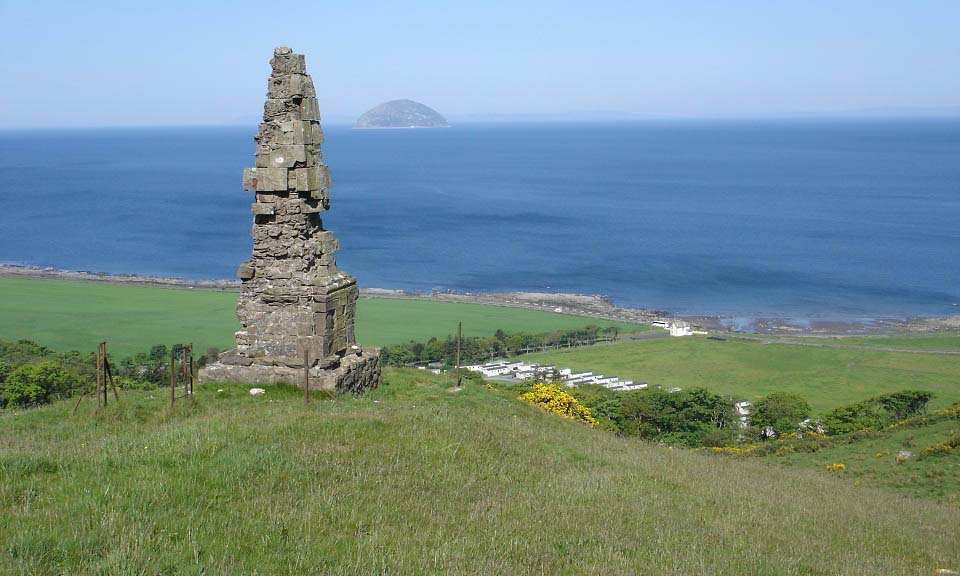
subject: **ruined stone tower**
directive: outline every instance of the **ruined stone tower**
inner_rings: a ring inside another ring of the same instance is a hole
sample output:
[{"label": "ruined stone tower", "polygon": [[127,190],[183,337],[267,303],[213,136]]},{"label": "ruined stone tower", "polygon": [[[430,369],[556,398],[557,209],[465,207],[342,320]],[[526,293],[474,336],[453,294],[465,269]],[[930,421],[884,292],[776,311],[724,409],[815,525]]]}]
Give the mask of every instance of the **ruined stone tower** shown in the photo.
[{"label": "ruined stone tower", "polygon": [[354,332],[355,309],[359,291],[355,278],[337,269],[335,253],[339,245],[332,232],[325,230],[319,213],[329,208],[329,174],[321,155],[322,132],[316,94],[311,77],[306,74],[304,56],[282,47],[274,50],[263,117],[256,140],[256,166],[243,171],[243,189],[255,192],[252,258],[237,270],[242,283],[237,312],[242,328],[236,334],[237,348],[221,355],[218,362],[205,368],[200,375],[201,381],[239,381],[258,385],[279,382],[302,383],[305,352],[310,360],[312,383],[316,388],[359,390],[378,385],[380,374],[379,350],[357,347]]}]

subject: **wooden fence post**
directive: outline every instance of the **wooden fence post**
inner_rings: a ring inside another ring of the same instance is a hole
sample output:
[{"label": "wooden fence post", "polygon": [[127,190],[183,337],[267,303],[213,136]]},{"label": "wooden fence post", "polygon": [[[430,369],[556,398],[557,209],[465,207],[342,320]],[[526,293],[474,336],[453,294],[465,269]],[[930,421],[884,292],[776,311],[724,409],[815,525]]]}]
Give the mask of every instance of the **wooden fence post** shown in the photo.
[{"label": "wooden fence post", "polygon": [[103,388],[104,406],[106,406],[108,401],[108,392],[107,385],[108,381],[106,371],[107,358],[106,357],[106,341],[101,342],[101,360],[102,382]]},{"label": "wooden fence post", "polygon": [[188,364],[187,351],[186,347],[182,347],[180,356],[181,370],[183,378],[184,394],[184,398],[188,397],[190,393],[189,388],[189,383]]},{"label": "wooden fence post", "polygon": [[98,344],[96,356],[96,384],[95,393],[97,404],[98,410],[101,406],[101,395],[100,391],[101,383],[101,366],[100,345]]},{"label": "wooden fence post", "polygon": [[192,341],[189,345],[189,371],[190,391],[191,397],[194,393],[194,367],[193,346]]},{"label": "wooden fence post", "polygon": [[[116,401],[119,403],[120,400],[118,390],[112,375],[112,370],[108,361],[106,351],[106,342],[102,343],[103,355],[103,364],[105,376],[104,387],[106,386],[106,382],[109,381]],[[104,393],[106,397],[106,389]]]},{"label": "wooden fence post", "polygon": [[458,388],[461,387],[462,380],[460,363],[461,357],[462,331],[462,320],[458,324],[457,350],[456,355],[456,385]]},{"label": "wooden fence post", "polygon": [[175,402],[176,386],[175,356],[175,350],[171,347],[170,366],[170,398],[171,406],[173,406]]}]

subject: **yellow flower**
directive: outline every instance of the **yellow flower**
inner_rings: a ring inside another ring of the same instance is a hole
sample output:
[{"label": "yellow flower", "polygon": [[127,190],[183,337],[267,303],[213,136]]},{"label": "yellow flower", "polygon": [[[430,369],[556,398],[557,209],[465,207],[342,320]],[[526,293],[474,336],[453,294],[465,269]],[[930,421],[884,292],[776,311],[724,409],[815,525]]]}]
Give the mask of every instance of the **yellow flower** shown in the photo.
[{"label": "yellow flower", "polygon": [[546,410],[567,418],[573,419],[587,424],[594,427],[599,423],[592,415],[590,409],[580,404],[577,399],[565,391],[557,384],[548,384],[536,383],[531,391],[521,395],[520,399],[538,406]]}]

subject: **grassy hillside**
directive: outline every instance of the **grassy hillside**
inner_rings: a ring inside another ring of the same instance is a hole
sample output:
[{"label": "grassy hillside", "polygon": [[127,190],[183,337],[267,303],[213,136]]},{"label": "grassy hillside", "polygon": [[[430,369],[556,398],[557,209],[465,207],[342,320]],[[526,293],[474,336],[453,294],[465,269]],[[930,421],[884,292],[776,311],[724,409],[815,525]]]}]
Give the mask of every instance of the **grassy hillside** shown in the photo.
[{"label": "grassy hillside", "polygon": [[[233,346],[233,332],[239,328],[235,315],[237,293],[199,290],[170,289],[110,284],[12,278],[0,278],[0,338],[34,340],[58,350],[94,350],[99,340],[107,339],[112,353],[122,356],[147,350],[151,345],[193,341],[199,351],[209,347],[227,348]],[[358,305],[357,336],[363,344],[379,346],[411,340],[423,340],[455,333],[458,319],[464,322],[464,334],[468,336],[490,336],[499,328],[507,332],[540,332],[587,325],[620,325],[626,330],[643,329],[637,325],[602,321],[547,312],[466,304],[388,299],[361,299]]]},{"label": "grassy hillside", "polygon": [[[960,422],[953,420],[939,422],[926,426],[886,429],[856,441],[845,442],[843,438],[833,439],[834,445],[814,452],[792,452],[777,456],[767,456],[770,460],[790,465],[821,469],[835,463],[841,463],[845,465],[842,475],[861,485],[877,486],[891,488],[903,493],[930,498],[960,506],[960,449],[955,449],[948,454],[927,457],[922,455],[924,449],[950,440],[960,433]],[[905,460],[897,458],[901,451],[911,452],[914,456]]]},{"label": "grassy hillside", "polygon": [[695,337],[634,341],[527,355],[527,360],[592,371],[668,386],[688,387],[701,386],[716,392],[753,400],[775,391],[787,391],[801,394],[818,412],[869,397],[908,388],[931,390],[937,394],[932,406],[942,406],[960,399],[960,356],[886,352],[882,351],[820,348],[729,339],[724,341]]},{"label": "grassy hillside", "polygon": [[127,574],[132,573],[526,574],[587,573],[622,574],[931,574],[936,568],[960,568],[960,531],[956,508],[855,485],[827,472],[774,466],[759,459],[739,459],[645,445],[543,413],[500,392],[476,386],[455,395],[425,372],[388,370],[384,386],[366,396],[302,405],[298,391],[271,388],[264,397],[252,398],[238,386],[208,387],[169,414],[163,393],[126,393],[124,403],[96,417],[88,400],[74,418],[67,403],[0,417],[0,567],[11,573]]}]

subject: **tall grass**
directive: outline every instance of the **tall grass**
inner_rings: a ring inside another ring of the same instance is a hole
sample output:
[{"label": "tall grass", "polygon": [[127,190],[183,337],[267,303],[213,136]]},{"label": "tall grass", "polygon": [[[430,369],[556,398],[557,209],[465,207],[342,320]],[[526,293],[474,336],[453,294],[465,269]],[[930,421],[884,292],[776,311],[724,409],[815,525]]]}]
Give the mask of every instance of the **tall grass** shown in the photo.
[{"label": "tall grass", "polygon": [[504,393],[474,385],[452,394],[448,383],[420,371],[386,370],[384,385],[363,397],[344,397],[336,402],[316,399],[307,407],[295,389],[271,388],[263,397],[250,397],[240,385],[209,386],[171,411],[162,392],[125,394],[123,405],[96,416],[89,401],[72,417],[69,403],[0,416],[0,571],[24,574],[313,574],[542,574],[547,573],[668,574],[929,574],[936,568],[960,568],[960,529],[955,508],[874,489],[860,488],[828,474],[647,445],[551,416]]}]

